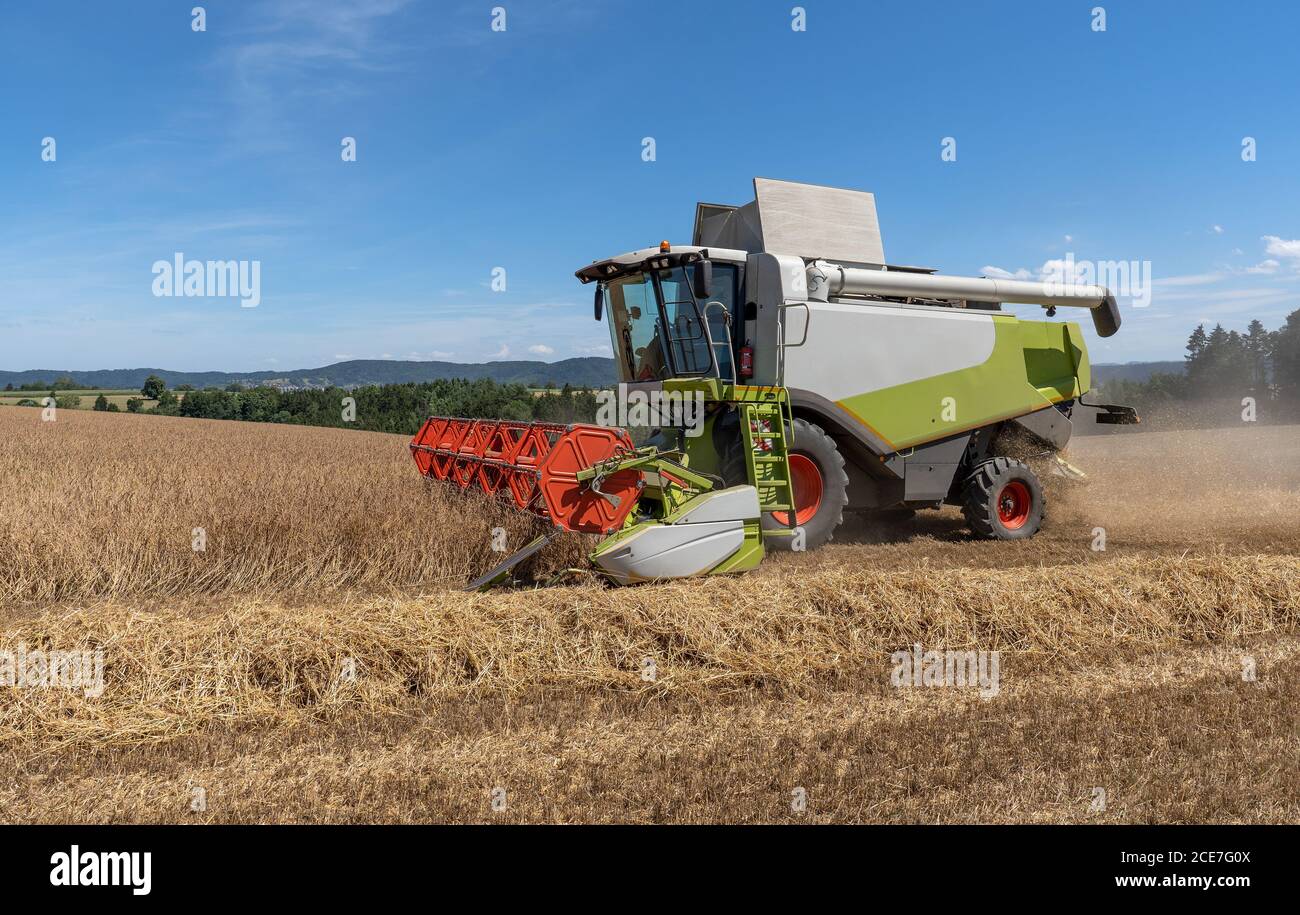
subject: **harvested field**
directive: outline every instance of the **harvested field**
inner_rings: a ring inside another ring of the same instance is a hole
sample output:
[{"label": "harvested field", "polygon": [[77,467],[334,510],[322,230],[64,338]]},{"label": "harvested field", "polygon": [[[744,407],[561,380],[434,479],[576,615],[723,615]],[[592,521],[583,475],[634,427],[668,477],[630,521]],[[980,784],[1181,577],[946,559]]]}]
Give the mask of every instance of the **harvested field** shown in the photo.
[{"label": "harvested field", "polygon": [[[774,556],[751,575],[614,590],[588,579],[543,590],[464,595],[453,588],[492,563],[490,528],[504,526],[512,544],[529,536],[531,523],[472,497],[428,487],[413,470],[402,437],[334,430],[71,412],[44,424],[37,409],[0,410],[0,465],[11,482],[0,510],[0,647],[104,651],[104,693],[0,687],[0,757],[13,782],[0,785],[3,821],[473,821],[1160,822],[1295,821],[1300,815],[1300,427],[1265,427],[1081,439],[1068,456],[1094,478],[1086,488],[1051,493],[1048,527],[1028,543],[971,543],[957,514],[945,510],[892,529],[853,518],[822,551]],[[927,649],[1001,652],[1000,690],[987,699],[971,688],[893,688],[892,653],[919,644]],[[581,563],[580,543],[557,542],[533,563],[538,575]],[[807,789],[808,810],[791,812],[790,791]],[[1104,811],[1089,810],[1095,786],[1112,798]],[[511,799],[504,812],[488,806],[497,786]],[[189,808],[195,786],[206,791],[207,810]]]}]

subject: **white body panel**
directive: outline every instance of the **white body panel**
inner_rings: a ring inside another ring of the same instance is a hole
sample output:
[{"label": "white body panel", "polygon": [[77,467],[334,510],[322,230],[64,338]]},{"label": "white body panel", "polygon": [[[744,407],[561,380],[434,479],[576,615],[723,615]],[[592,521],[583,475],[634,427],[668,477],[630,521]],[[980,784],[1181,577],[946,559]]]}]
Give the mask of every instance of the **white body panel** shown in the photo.
[{"label": "white body panel", "polygon": [[[810,391],[833,401],[979,365],[991,358],[995,342],[995,326],[990,314],[933,308],[811,302],[806,344],[785,350],[785,384],[792,388]],[[796,341],[802,336],[808,312],[794,308],[787,313],[787,335]]]},{"label": "white body panel", "polygon": [[607,551],[591,557],[598,566],[621,582],[688,577],[704,574],[730,556],[744,544],[744,521],[755,521],[761,516],[756,488],[747,484],[703,494],[693,499],[674,523],[648,525]]},{"label": "white body panel", "polygon": [[743,339],[749,341],[754,349],[754,371],[751,384],[779,384],[780,349],[778,348],[784,303],[807,301],[806,267],[802,259],[796,256],[759,253],[748,257],[746,272],[746,300],[756,303],[756,313],[753,319],[745,321]]},{"label": "white body panel", "polygon": [[682,524],[650,524],[606,553],[594,556],[593,561],[617,580],[625,582],[663,578],[680,578],[703,574],[740,548],[744,540],[744,522],[737,520]]},{"label": "white body panel", "polygon": [[760,518],[760,507],[757,492],[754,486],[740,485],[708,493],[692,500],[676,524],[739,520],[752,520]]}]

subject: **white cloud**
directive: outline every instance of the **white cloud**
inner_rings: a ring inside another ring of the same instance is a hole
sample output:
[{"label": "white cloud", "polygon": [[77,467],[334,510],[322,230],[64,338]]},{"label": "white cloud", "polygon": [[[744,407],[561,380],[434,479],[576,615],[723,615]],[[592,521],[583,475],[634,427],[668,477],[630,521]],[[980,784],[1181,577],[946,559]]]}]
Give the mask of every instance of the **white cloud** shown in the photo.
[{"label": "white cloud", "polygon": [[1275,236],[1263,236],[1262,240],[1266,242],[1266,253],[1273,256],[1296,259],[1300,259],[1300,240],[1288,240]]},{"label": "white cloud", "polygon": [[[1040,280],[1071,284],[1079,282],[1086,279],[1082,274],[1086,267],[1087,261],[1080,261],[1068,262],[1064,259],[1049,259],[1040,267],[1038,272]],[[1073,266],[1073,276],[1067,271]]]},{"label": "white cloud", "polygon": [[494,359],[502,359],[508,357],[510,354],[510,347],[506,344],[502,343],[498,351],[487,358]]},{"label": "white cloud", "polygon": [[535,344],[528,347],[528,352],[540,355],[552,355],[555,351],[553,348],[544,344]]},{"label": "white cloud", "polygon": [[610,344],[606,343],[581,346],[574,346],[573,351],[578,354],[590,356],[601,356],[608,357],[613,355]]},{"label": "white cloud", "polygon": [[1267,320],[1271,316],[1295,309],[1297,302],[1297,294],[1291,290],[1279,288],[1261,288],[1257,289],[1236,289],[1195,294],[1186,293],[1160,296],[1161,303],[1172,305],[1186,315],[1194,308],[1198,316],[1194,319],[1196,323],[1210,323],[1221,318],[1230,318],[1245,314]]},{"label": "white cloud", "polygon": [[1031,273],[1023,268],[1019,269],[1014,273],[1009,272],[999,267],[990,265],[987,265],[981,268],[981,273],[987,277],[997,279],[1007,279],[1028,280],[1033,278]]},{"label": "white cloud", "polygon": [[1271,300],[1279,296],[1293,296],[1294,294],[1284,289],[1276,288],[1251,288],[1247,289],[1230,289],[1211,292],[1193,292],[1162,294],[1160,298],[1161,302],[1205,302],[1209,300],[1217,302],[1231,302],[1264,299]]},{"label": "white cloud", "polygon": [[1274,259],[1267,259],[1254,266],[1246,268],[1244,272],[1248,274],[1271,274],[1276,272],[1280,266],[1280,262]]},{"label": "white cloud", "polygon": [[1213,272],[1208,273],[1167,277],[1154,280],[1153,285],[1160,286],[1195,286],[1215,283],[1225,278],[1226,274],[1222,272]]},{"label": "white cloud", "polygon": [[1220,225],[1216,224],[1212,226],[1212,231],[1216,234],[1223,234],[1224,230]]}]

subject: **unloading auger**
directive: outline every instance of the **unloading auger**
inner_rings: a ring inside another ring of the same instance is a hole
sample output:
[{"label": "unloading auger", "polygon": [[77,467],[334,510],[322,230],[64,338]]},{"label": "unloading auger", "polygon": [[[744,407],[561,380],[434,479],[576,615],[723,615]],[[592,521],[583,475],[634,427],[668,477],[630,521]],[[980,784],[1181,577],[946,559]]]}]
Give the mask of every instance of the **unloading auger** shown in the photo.
[{"label": "unloading auger", "polygon": [[813,549],[829,541],[847,509],[896,518],[947,504],[960,506],[975,536],[1006,540],[1030,538],[1041,526],[1045,506],[1041,481],[1031,464],[1071,478],[1082,474],[1056,456],[1078,422],[1137,423],[1132,408],[1084,401],[1092,382],[1083,332],[1075,322],[1031,321],[1002,311],[1003,302],[1090,310],[1097,335],[1108,338],[1121,326],[1117,302],[1106,287],[947,276],[885,262],[872,194],[755,178],[755,200],[742,207],[698,203],[692,246],[661,244],[592,263],[575,274],[595,286],[594,317],[608,316],[621,399],[650,398],[656,431],[638,448],[623,428],[437,417],[428,419],[409,446],[421,474],[504,499],[549,521],[552,528],[470,585],[474,589],[506,580],[514,567],[560,531],[603,535],[589,559],[610,580],[625,583],[748,570],[760,562],[766,549]]}]

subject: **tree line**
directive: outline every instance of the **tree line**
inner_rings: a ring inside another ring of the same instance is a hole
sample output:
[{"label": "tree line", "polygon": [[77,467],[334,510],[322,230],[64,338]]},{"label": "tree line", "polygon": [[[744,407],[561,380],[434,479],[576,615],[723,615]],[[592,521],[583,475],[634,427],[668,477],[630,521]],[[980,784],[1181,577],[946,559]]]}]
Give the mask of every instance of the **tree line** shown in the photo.
[{"label": "tree line", "polygon": [[414,434],[429,415],[569,423],[594,422],[597,408],[596,392],[568,386],[536,392],[520,384],[502,384],[489,379],[448,379],[429,382],[385,384],[348,389],[329,387],[321,389],[283,390],[274,387],[233,385],[183,392],[182,398],[167,389],[157,376],[150,376],[141,393],[158,404],[146,409],[134,400],[128,402],[128,411],[163,415],[353,428],[390,433]]},{"label": "tree line", "polygon": [[89,390],[86,386],[79,383],[69,376],[61,376],[52,382],[39,381],[23,383],[16,387],[11,383],[6,383],[4,390],[8,392],[26,392],[45,391],[54,392],[62,390]]},{"label": "tree line", "polygon": [[1114,379],[1101,386],[1101,394],[1109,401],[1135,406],[1141,412],[1155,415],[1179,413],[1194,415],[1198,405],[1213,401],[1226,401],[1239,405],[1244,398],[1251,398],[1263,415],[1292,419],[1300,416],[1300,309],[1289,314],[1280,328],[1269,332],[1260,320],[1252,320],[1245,333],[1230,331],[1217,324],[1208,332],[1202,323],[1192,331],[1185,348],[1184,371],[1180,373],[1154,373],[1145,381]]}]

